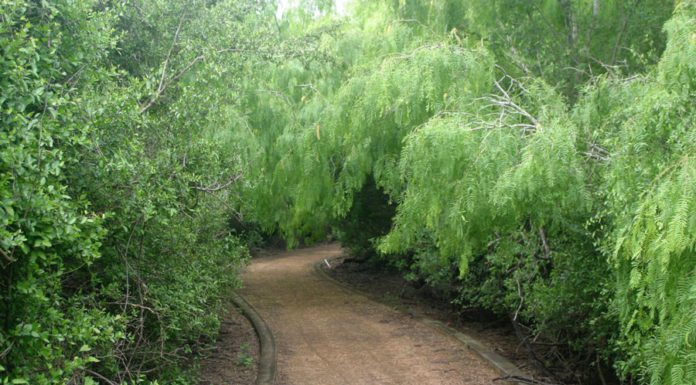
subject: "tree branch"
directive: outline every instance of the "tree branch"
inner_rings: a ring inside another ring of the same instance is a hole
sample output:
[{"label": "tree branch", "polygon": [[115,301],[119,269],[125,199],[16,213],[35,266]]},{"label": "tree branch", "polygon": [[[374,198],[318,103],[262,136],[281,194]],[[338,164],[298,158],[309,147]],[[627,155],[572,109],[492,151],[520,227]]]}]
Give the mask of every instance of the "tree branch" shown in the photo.
[{"label": "tree branch", "polygon": [[204,186],[194,186],[193,188],[197,190],[210,193],[222,190],[227,188],[240,179],[241,179],[241,174],[237,174],[229,179],[229,180],[223,183],[216,182],[211,185],[206,187]]},{"label": "tree branch", "polygon": [[167,87],[165,83],[166,76],[168,67],[171,59],[172,54],[178,40],[182,25],[184,20],[185,12],[182,12],[180,17],[179,22],[166,57],[163,64],[159,83],[155,94],[145,106],[141,108],[140,112],[141,114],[145,112],[154,105],[157,100],[162,94]]}]

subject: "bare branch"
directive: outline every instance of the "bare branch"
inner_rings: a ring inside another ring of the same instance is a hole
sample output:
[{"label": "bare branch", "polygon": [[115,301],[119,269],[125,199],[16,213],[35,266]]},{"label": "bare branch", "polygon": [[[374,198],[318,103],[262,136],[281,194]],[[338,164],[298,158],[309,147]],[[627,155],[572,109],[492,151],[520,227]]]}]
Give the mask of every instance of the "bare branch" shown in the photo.
[{"label": "bare branch", "polygon": [[503,97],[497,96],[492,96],[487,99],[492,103],[504,107],[510,107],[517,113],[523,116],[529,120],[535,127],[539,127],[539,123],[537,119],[513,101],[511,97],[507,91],[502,87],[498,81],[495,81],[494,84],[498,90],[502,93]]},{"label": "bare branch", "polygon": [[224,183],[217,182],[207,187],[203,186],[196,186],[192,188],[201,191],[207,192],[209,193],[219,191],[227,188],[240,179],[241,179],[242,175],[238,174],[232,177]]},{"label": "bare branch", "polygon": [[11,341],[7,347],[6,349],[1,352],[0,353],[0,359],[4,359],[11,350],[14,344],[14,341]]},{"label": "bare branch", "polygon": [[7,253],[6,251],[0,248],[0,255],[2,255],[8,262],[8,264],[16,261],[16,259],[12,257],[12,255]]},{"label": "bare branch", "polygon": [[[160,97],[162,96],[169,86],[181,79],[186,73],[190,71],[193,66],[207,58],[206,54],[200,54],[195,57],[179,71],[170,78],[166,80],[166,74],[163,70],[163,76],[160,80],[160,84],[155,94],[148,102],[148,103],[141,107],[140,114],[144,113],[154,106]],[[257,52],[259,51],[233,48],[227,48],[225,49],[220,49],[214,52],[215,54],[219,54],[231,52]],[[165,62],[165,70],[166,68],[166,63],[169,59],[168,57]]]},{"label": "bare branch", "polygon": [[587,157],[593,159],[601,161],[610,161],[610,154],[607,150],[596,144],[592,143],[589,146],[589,150],[584,153]]},{"label": "bare branch", "polygon": [[543,227],[540,227],[539,230],[540,237],[541,239],[545,254],[545,259],[551,259],[551,251],[549,245],[548,245],[545,233]]},{"label": "bare branch", "polygon": [[110,385],[118,385],[116,382],[112,381],[100,374],[94,371],[87,369],[85,369],[85,372],[88,374],[98,378]]},{"label": "bare branch", "polygon": [[154,105],[157,100],[162,94],[166,88],[165,78],[166,80],[167,71],[171,58],[174,49],[178,40],[185,16],[185,12],[182,12],[180,17],[179,22],[166,57],[163,63],[162,70],[159,83],[155,94],[145,106],[141,108],[140,113],[142,114]]},{"label": "bare branch", "polygon": [[519,313],[521,310],[525,301],[525,298],[518,278],[516,281],[518,291],[518,295],[520,298],[520,302],[514,314],[512,321],[516,323]]}]

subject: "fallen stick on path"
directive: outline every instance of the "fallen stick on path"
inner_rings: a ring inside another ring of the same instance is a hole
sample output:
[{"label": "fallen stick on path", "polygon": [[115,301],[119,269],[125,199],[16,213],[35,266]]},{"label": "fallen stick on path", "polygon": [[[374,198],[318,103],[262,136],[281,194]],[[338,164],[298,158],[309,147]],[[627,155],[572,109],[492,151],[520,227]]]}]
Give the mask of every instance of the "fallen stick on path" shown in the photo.
[{"label": "fallen stick on path", "polygon": [[499,377],[492,380],[493,382],[500,381],[513,382],[534,385],[557,385],[554,384],[543,382],[528,378],[515,375],[509,375],[507,376]]}]

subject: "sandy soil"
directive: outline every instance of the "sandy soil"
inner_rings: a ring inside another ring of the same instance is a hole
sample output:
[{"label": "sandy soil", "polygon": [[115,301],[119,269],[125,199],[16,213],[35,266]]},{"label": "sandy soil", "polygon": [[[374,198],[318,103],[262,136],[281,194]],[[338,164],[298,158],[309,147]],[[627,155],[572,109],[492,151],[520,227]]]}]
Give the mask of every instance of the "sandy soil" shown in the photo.
[{"label": "sandy soil", "polygon": [[201,363],[201,378],[200,385],[253,385],[257,375],[257,366],[259,355],[259,348],[258,339],[250,322],[235,308],[233,304],[229,304],[229,310],[223,317],[221,324],[220,333],[214,349],[209,353],[207,358]]},{"label": "sandy soil", "polygon": [[242,277],[246,287],[240,292],[265,320],[274,333],[278,352],[278,385],[391,385],[470,385],[493,384],[492,380],[498,377],[497,373],[457,341],[416,320],[410,315],[341,288],[315,272],[313,267],[316,262],[340,254],[341,249],[333,244],[270,255],[255,259]]},{"label": "sandy soil", "polygon": [[360,263],[352,259],[342,258],[333,262],[330,269],[322,265],[323,270],[336,280],[367,294],[371,298],[411,314],[438,320],[473,337],[512,362],[531,379],[547,383],[557,383],[557,379],[548,377],[524,349],[509,322],[474,309],[472,311],[457,315],[457,308],[431,292],[426,286],[418,288],[405,280],[397,271],[364,263]]}]

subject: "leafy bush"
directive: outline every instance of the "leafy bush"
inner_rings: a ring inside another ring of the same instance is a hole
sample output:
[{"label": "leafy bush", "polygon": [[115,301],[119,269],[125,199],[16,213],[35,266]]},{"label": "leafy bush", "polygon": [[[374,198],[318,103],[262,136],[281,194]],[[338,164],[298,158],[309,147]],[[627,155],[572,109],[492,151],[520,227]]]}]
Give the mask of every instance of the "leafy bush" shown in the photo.
[{"label": "leafy bush", "polygon": [[[189,15],[189,2],[131,3],[92,1],[0,2],[0,72],[2,120],[0,138],[0,263],[0,312],[3,318],[0,333],[0,383],[52,384],[57,383],[195,383],[195,377],[186,365],[217,333],[221,294],[238,283],[235,275],[248,256],[244,243],[230,232],[229,218],[234,215],[242,164],[232,141],[215,138],[211,133],[211,109],[199,104],[214,93],[209,84],[232,79],[231,68],[257,56],[226,57],[220,47],[206,46],[206,68],[198,68],[194,40],[218,27],[231,31],[230,15],[257,7],[253,3],[222,2],[207,5],[199,1]],[[144,34],[151,22],[172,33],[149,51],[127,46],[127,37]],[[263,17],[241,19],[238,29],[262,22]],[[184,76],[199,70],[206,74],[192,79]],[[231,71],[212,71],[224,63]],[[188,49],[173,49],[180,43]]]},{"label": "leafy bush", "polygon": [[[107,69],[95,67],[114,41],[109,27],[114,15],[109,12],[92,13],[90,3],[55,2],[41,6],[27,0],[0,3],[0,44],[3,53],[0,61],[1,107],[0,156],[0,269],[3,278],[0,284],[0,312],[3,318],[0,336],[0,377],[3,383],[54,383],[80,376],[84,369],[98,361],[98,355],[110,353],[112,344],[125,337],[123,321],[117,314],[110,314],[100,305],[96,294],[84,291],[82,276],[78,271],[88,269],[99,257],[104,233],[103,216],[88,211],[88,200],[68,195],[68,181],[64,174],[64,168],[74,166],[74,154],[83,149],[89,134],[79,103],[80,88],[76,80],[81,76],[91,80],[109,75]],[[67,18],[75,21],[65,24]]]}]

